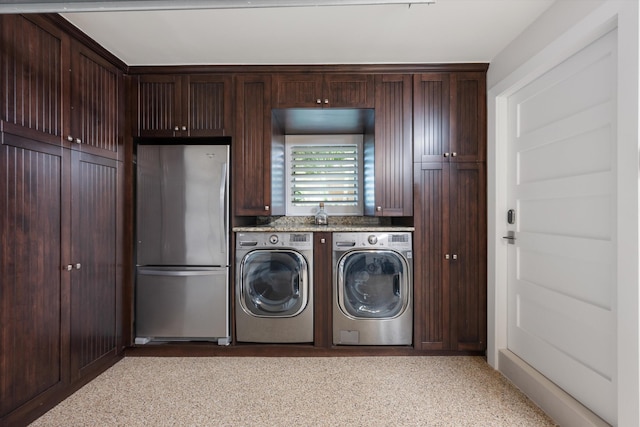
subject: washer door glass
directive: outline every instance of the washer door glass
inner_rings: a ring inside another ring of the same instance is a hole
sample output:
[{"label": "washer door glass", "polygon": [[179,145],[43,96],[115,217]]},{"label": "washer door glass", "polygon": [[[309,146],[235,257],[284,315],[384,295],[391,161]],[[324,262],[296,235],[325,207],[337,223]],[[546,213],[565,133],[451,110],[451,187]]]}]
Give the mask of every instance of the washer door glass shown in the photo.
[{"label": "washer door glass", "polygon": [[287,250],[256,250],[246,255],[241,264],[241,303],[244,310],[251,314],[261,317],[291,317],[297,315],[306,307],[308,298],[307,287],[307,263],[304,257],[298,252]]},{"label": "washer door glass", "polygon": [[344,255],[339,262],[338,275],[338,298],[340,307],[345,314],[354,318],[364,318],[381,319],[398,317],[405,309],[408,302],[408,286],[407,265],[403,258],[397,252],[389,251],[370,250],[372,251],[353,251]]}]

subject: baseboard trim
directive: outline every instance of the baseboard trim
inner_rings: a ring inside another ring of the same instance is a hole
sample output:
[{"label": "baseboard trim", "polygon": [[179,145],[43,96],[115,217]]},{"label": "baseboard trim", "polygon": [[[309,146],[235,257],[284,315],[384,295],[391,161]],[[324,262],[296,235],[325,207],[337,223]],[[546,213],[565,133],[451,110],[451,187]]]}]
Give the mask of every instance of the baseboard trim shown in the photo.
[{"label": "baseboard trim", "polygon": [[560,426],[565,427],[604,427],[610,425],[553,383],[509,350],[503,348],[499,353],[499,371],[526,395]]}]

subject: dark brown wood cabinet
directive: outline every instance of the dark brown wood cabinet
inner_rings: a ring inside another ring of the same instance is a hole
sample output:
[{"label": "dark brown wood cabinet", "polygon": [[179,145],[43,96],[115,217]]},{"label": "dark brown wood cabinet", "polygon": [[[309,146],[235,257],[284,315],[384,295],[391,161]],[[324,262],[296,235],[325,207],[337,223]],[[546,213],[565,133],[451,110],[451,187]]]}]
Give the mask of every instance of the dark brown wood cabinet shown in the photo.
[{"label": "dark brown wood cabinet", "polygon": [[411,126],[412,122],[412,75],[394,74],[376,76],[375,83],[375,124],[374,139],[370,142],[365,135],[365,157],[369,151],[368,145],[372,143],[374,156],[370,159],[365,159],[374,164],[375,201],[365,203],[365,211],[367,215],[400,217],[413,215],[412,142]]},{"label": "dark brown wood cabinet", "polygon": [[0,207],[7,215],[0,215],[1,264],[0,297],[0,425],[21,425],[29,422],[117,360],[122,351],[121,327],[122,247],[122,182],[120,156],[123,152],[121,130],[122,70],[70,34],[53,16],[31,15],[0,15],[0,106],[0,165],[8,184],[0,186]]},{"label": "dark brown wood cabinet", "polygon": [[138,77],[138,113],[137,128],[133,134],[142,137],[189,137],[230,136],[232,131],[232,107],[231,100],[232,80],[230,75],[170,75],[160,74],[158,75],[142,75]]},{"label": "dark brown wood cabinet", "polygon": [[280,206],[272,204],[271,174],[272,130],[271,103],[271,75],[252,74],[254,75],[236,75],[235,85],[236,129],[232,146],[233,154],[233,168],[232,173],[234,204],[234,211],[237,216],[278,215],[284,213],[284,203]]},{"label": "dark brown wood cabinet", "polygon": [[485,163],[486,139],[485,72],[455,72],[451,73],[423,74],[414,76],[414,172],[415,192],[414,201],[415,247],[419,262],[415,262],[416,328],[416,346],[425,350],[483,351],[486,347],[486,177]]},{"label": "dark brown wood cabinet", "polygon": [[[0,188],[0,205],[3,213],[0,217],[1,264],[0,277],[0,378],[0,424],[9,426],[12,419],[18,419],[35,406],[32,401],[53,397],[67,386],[69,379],[69,332],[68,328],[69,276],[60,263],[69,258],[68,234],[70,229],[69,193],[70,177],[63,171],[69,160],[69,151],[53,145],[48,141],[31,140],[6,132],[2,125],[0,152],[0,162],[5,182]],[[24,405],[26,409],[9,417],[9,414]]]},{"label": "dark brown wood cabinet", "polygon": [[314,347],[330,348],[332,344],[332,309],[333,287],[332,254],[332,232],[313,232],[314,243],[313,252],[313,268],[314,320]]},{"label": "dark brown wood cabinet", "polygon": [[375,89],[374,84],[374,74],[363,74],[283,73],[273,75],[273,108],[374,108]]},{"label": "dark brown wood cabinet", "polygon": [[71,242],[71,325],[71,371],[73,377],[80,377],[113,359],[122,348],[121,332],[121,289],[119,285],[122,279],[121,275],[122,215],[121,193],[122,183],[122,169],[116,160],[73,151],[71,167],[72,185]]},{"label": "dark brown wood cabinet", "polygon": [[449,73],[418,74],[414,76],[414,162],[435,162],[439,161],[458,162],[471,162],[486,161],[486,72],[457,72]]},{"label": "dark brown wood cabinet", "polygon": [[417,315],[420,320],[416,326],[417,346],[424,350],[484,350],[486,346],[486,198],[485,169],[482,163],[439,163],[420,163],[415,165],[416,189],[416,213],[414,217],[416,228],[414,243],[417,255],[414,265]]},{"label": "dark brown wood cabinet", "polygon": [[84,45],[76,41],[72,41],[71,68],[71,118],[70,131],[66,137],[72,149],[88,153],[115,159],[122,159],[121,122],[120,118],[123,108],[121,104],[124,98],[122,72],[116,67]]}]

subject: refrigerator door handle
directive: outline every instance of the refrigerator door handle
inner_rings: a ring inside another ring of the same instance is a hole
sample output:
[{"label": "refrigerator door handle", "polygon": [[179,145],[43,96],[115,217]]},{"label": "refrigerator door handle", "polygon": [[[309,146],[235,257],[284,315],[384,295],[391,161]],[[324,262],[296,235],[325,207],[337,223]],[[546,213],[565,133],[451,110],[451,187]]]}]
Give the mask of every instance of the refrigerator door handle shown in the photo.
[{"label": "refrigerator door handle", "polygon": [[[220,201],[220,206],[224,208],[224,212],[228,212],[226,201],[227,177],[227,164],[226,162],[222,164],[221,170],[222,174],[220,182],[220,189],[219,193]],[[218,216],[220,217],[220,236],[227,236],[227,214]],[[228,243],[227,239],[220,239],[221,252],[228,252]]]},{"label": "refrigerator door handle", "polygon": [[138,268],[138,274],[143,275],[168,276],[200,276],[213,275],[224,269],[224,267],[220,267],[222,268],[210,269],[184,270],[167,269],[159,268]]}]

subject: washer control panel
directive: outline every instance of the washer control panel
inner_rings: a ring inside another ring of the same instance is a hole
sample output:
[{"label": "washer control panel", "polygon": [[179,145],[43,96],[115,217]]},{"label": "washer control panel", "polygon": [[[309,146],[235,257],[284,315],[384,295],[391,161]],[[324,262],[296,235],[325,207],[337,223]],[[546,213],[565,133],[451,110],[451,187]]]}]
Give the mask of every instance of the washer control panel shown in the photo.
[{"label": "washer control panel", "polygon": [[385,247],[397,250],[412,250],[412,237],[411,232],[337,232],[333,234],[333,249],[337,251],[343,251],[352,248],[358,248]]},{"label": "washer control panel", "polygon": [[243,232],[241,233],[236,233],[236,244],[237,248],[250,249],[254,248],[275,247],[302,249],[313,249],[313,233],[309,232],[302,232],[298,233],[294,232]]}]

